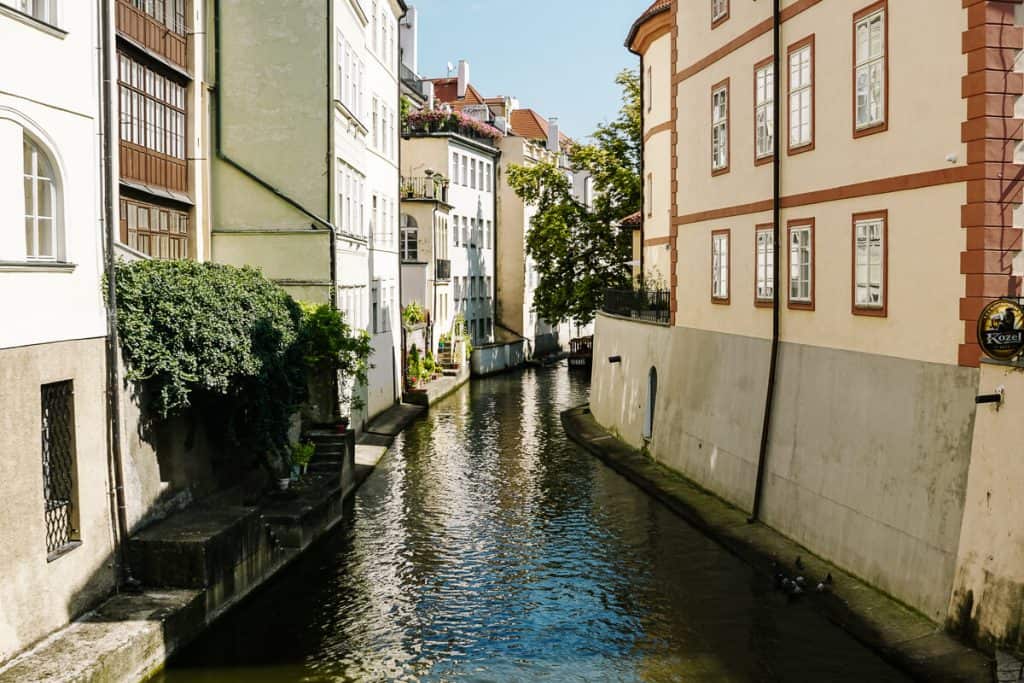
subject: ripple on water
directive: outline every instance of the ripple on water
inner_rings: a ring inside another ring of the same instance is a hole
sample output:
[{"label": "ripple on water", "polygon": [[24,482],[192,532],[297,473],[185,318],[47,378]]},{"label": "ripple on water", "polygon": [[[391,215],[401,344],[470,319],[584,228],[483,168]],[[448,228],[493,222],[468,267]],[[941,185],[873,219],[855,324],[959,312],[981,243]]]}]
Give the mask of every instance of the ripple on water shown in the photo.
[{"label": "ripple on water", "polygon": [[392,451],[357,494],[351,520],[317,550],[290,568],[282,579],[231,614],[173,663],[164,676],[169,683],[208,681],[791,681],[888,681],[902,678],[802,603],[789,603],[771,590],[767,581],[565,439],[558,411],[587,401],[588,385],[561,369],[528,372],[475,382],[435,408],[397,440]]}]

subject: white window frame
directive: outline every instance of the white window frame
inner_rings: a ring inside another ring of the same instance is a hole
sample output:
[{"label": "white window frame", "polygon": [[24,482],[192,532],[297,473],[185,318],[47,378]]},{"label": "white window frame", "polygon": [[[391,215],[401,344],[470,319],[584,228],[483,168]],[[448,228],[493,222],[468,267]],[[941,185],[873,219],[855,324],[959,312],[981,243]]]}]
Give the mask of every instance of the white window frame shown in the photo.
[{"label": "white window frame", "polygon": [[[886,124],[886,112],[887,44],[886,8],[884,7],[855,21],[854,31],[855,43],[854,99],[855,129],[859,131]],[[877,30],[877,44],[872,44],[872,33]]]},{"label": "white window frame", "polygon": [[712,106],[711,135],[712,147],[711,166],[713,172],[726,171],[729,167],[729,84],[725,83],[715,87],[712,91]]},{"label": "white window frame", "polygon": [[716,232],[712,233],[712,261],[711,265],[712,299],[719,302],[728,302],[730,298],[730,246],[731,233],[727,231]]},{"label": "white window frame", "polygon": [[774,280],[774,233],[771,227],[757,228],[755,235],[755,264],[756,269],[755,282],[755,298],[758,303],[773,302],[775,293]]},{"label": "white window frame", "polygon": [[[874,217],[854,221],[854,308],[882,311],[885,307],[887,293],[885,280],[887,248],[886,239],[886,217]],[[871,300],[872,289],[876,290],[877,300]]]},{"label": "white window frame", "polygon": [[788,57],[789,79],[789,149],[796,149],[810,145],[814,138],[813,90],[814,68],[813,44],[809,43],[790,52]]},{"label": "white window frame", "polygon": [[729,0],[711,0],[711,18],[713,24],[728,17],[729,13]]},{"label": "white window frame", "polygon": [[800,223],[790,225],[788,233],[789,301],[795,304],[808,305],[813,303],[814,283],[814,234],[813,223]]},{"label": "white window frame", "polygon": [[756,69],[755,74],[755,160],[761,160],[772,157],[774,150],[773,140],[774,130],[774,64],[770,63]]},{"label": "white window frame", "polygon": [[[55,262],[60,260],[62,252],[61,208],[60,204],[61,196],[56,166],[45,148],[35,140],[23,134],[23,157],[28,164],[23,164],[23,184],[25,231],[25,257],[27,261],[44,262]],[[40,208],[40,198],[43,194],[49,197],[50,215],[42,214]],[[41,237],[45,232],[49,234],[50,252],[43,252],[40,247]]]}]

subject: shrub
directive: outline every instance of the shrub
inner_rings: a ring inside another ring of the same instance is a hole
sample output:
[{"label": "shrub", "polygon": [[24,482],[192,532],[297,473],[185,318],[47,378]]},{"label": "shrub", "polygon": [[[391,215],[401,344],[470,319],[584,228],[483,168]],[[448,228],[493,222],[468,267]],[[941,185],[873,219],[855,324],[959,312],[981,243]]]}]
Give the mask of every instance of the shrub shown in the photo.
[{"label": "shrub", "polygon": [[[367,380],[368,361],[372,351],[371,337],[367,331],[353,330],[345,320],[343,313],[326,304],[314,304],[302,303],[302,323],[298,344],[309,372],[323,376],[330,376],[337,373],[353,379],[356,384],[365,384]],[[363,407],[358,395],[353,395],[351,405],[357,410]]]},{"label": "shrub", "polygon": [[298,343],[302,326],[302,312],[290,295],[255,269],[188,261],[149,260],[117,265],[118,327],[129,379],[145,384],[152,394],[154,411],[163,419],[196,406],[212,427],[211,435],[223,437],[224,445],[244,453],[257,454],[276,472],[286,467],[289,419],[305,397],[305,363]]},{"label": "shrub", "polygon": [[418,324],[426,322],[427,317],[425,311],[416,301],[412,301],[402,310],[402,317],[404,326],[408,329],[413,327]]}]

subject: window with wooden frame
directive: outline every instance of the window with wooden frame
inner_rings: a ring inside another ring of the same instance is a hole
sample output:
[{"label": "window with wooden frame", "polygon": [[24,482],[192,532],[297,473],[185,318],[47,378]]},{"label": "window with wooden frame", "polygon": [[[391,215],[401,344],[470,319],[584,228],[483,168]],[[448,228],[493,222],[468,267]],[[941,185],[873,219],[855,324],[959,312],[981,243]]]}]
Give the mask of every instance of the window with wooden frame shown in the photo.
[{"label": "window with wooden frame", "polygon": [[887,228],[888,216],[887,211],[853,214],[853,273],[852,310],[855,315],[883,317],[887,315],[887,259],[888,242]]},{"label": "window with wooden frame", "polygon": [[120,202],[120,241],[130,248],[156,259],[189,259],[190,225],[190,217],[187,212],[123,198]]},{"label": "window with wooden frame", "polygon": [[119,75],[121,140],[179,160],[186,160],[185,140],[186,132],[186,91],[183,86],[137,62],[123,53],[119,53]]},{"label": "window with wooden frame", "polygon": [[[38,20],[52,25],[56,25],[58,16],[57,7],[57,0],[0,0],[0,4],[10,5],[19,11]],[[141,0],[135,0],[136,4]]]},{"label": "window with wooden frame", "polygon": [[653,70],[652,66],[648,66],[646,70],[645,83],[645,90],[646,110],[648,113],[652,112],[653,106]]},{"label": "window with wooden frame", "polygon": [[711,281],[712,303],[725,304],[730,303],[730,230],[712,231],[711,268]]},{"label": "window with wooden frame", "polygon": [[788,50],[788,83],[789,103],[788,148],[789,154],[796,154],[812,150],[814,146],[814,36],[812,35],[790,46]]},{"label": "window with wooden frame", "polygon": [[814,310],[815,267],[814,262],[814,219],[803,219],[788,222],[789,289],[788,308]]},{"label": "window with wooden frame", "polygon": [[756,226],[755,233],[755,306],[770,306],[774,299],[774,261],[775,255],[773,226],[769,224]]},{"label": "window with wooden frame", "polygon": [[729,18],[729,0],[710,0],[711,6],[711,28],[713,29],[725,21]]},{"label": "window with wooden frame", "polygon": [[853,22],[854,44],[853,94],[854,138],[887,130],[888,115],[888,75],[887,2],[882,0],[856,13]]},{"label": "window with wooden frame", "polygon": [[712,175],[719,175],[729,172],[729,78],[712,87],[711,146],[711,161]]},{"label": "window with wooden frame", "polygon": [[755,165],[765,164],[771,161],[774,151],[774,65],[771,57],[755,65],[754,77],[755,129]]}]

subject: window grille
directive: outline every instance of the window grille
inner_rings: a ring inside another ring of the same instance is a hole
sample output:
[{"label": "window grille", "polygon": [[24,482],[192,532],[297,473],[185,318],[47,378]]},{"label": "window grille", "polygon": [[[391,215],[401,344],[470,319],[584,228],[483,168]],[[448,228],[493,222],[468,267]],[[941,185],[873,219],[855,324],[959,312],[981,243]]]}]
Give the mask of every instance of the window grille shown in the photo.
[{"label": "window grille", "polygon": [[41,422],[42,464],[47,554],[53,555],[68,547],[77,537],[73,516],[75,455],[74,448],[73,386],[71,381],[65,381],[41,386],[42,418]]}]

